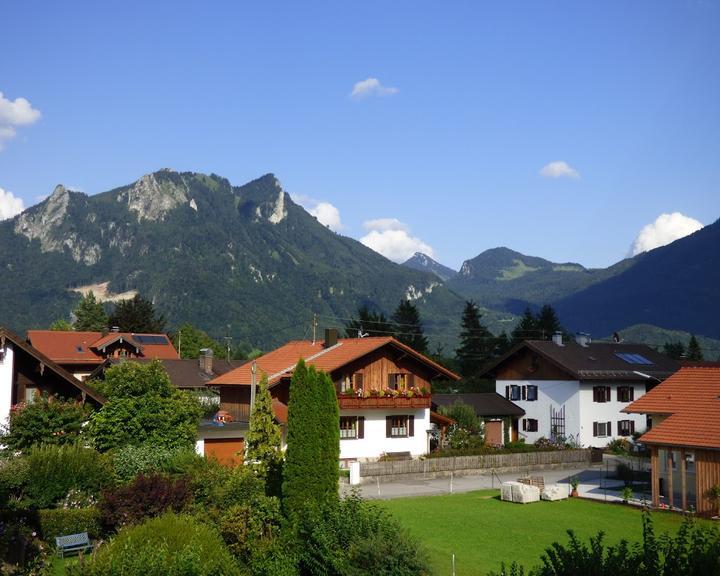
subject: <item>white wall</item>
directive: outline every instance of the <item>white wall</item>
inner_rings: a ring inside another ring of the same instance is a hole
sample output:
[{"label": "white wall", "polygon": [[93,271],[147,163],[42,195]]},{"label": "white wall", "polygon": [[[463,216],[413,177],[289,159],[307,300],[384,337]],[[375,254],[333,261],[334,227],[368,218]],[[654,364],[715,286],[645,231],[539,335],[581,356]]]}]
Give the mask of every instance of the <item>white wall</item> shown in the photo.
[{"label": "white wall", "polygon": [[[551,406],[558,410],[565,404],[565,436],[577,435],[580,430],[579,400],[577,393],[578,381],[563,381],[537,380],[533,381],[517,380],[497,380],[496,385],[496,392],[505,397],[505,387],[515,385],[519,386],[536,385],[538,389],[538,397],[537,401],[513,400],[514,403],[525,410],[526,414],[518,419],[518,437],[531,444],[540,438],[550,438],[551,434]],[[538,432],[523,432],[523,422],[525,418],[538,420]]]},{"label": "white wall", "polygon": [[14,351],[12,345],[7,341],[3,359],[0,363],[0,426],[6,426],[10,412],[12,398]]},{"label": "white wall", "polygon": [[[382,453],[393,452],[409,452],[414,456],[419,456],[428,452],[428,432],[430,428],[430,409],[415,410],[401,409],[374,409],[370,410],[340,410],[340,416],[364,416],[364,439],[340,439],[340,459],[370,459],[379,457]],[[386,417],[390,415],[414,415],[414,436],[403,438],[386,438]]]},{"label": "white wall", "polygon": [[[646,429],[646,416],[642,414],[630,414],[622,413],[621,410],[628,406],[631,402],[617,402],[617,386],[628,385],[634,387],[634,399],[636,400],[645,394],[645,385],[637,383],[633,384],[627,383],[594,382],[580,384],[580,392],[581,433],[580,440],[583,446],[604,447],[614,439],[619,438],[617,420],[631,420],[635,422],[635,431],[642,434]],[[611,386],[611,401],[602,403],[593,401],[593,386]],[[603,437],[593,437],[593,422],[607,422],[611,422],[611,436]]]}]

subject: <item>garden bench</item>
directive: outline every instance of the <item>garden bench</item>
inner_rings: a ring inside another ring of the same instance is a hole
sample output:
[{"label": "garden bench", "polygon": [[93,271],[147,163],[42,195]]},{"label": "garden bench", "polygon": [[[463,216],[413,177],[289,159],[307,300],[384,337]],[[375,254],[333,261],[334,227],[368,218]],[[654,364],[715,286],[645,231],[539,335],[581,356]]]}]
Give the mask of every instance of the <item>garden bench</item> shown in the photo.
[{"label": "garden bench", "polygon": [[63,558],[65,554],[77,552],[79,553],[94,547],[90,540],[87,532],[77,534],[58,536],[55,538],[57,550],[60,557]]}]

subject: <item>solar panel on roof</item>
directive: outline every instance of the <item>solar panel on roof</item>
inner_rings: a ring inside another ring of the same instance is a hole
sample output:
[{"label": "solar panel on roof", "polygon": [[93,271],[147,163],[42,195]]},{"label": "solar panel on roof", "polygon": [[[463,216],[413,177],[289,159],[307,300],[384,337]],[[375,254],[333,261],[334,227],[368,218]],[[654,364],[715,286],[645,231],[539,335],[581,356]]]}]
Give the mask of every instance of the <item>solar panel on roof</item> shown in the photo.
[{"label": "solar panel on roof", "polygon": [[133,335],[133,338],[138,342],[142,344],[155,345],[163,345],[167,343],[167,340],[165,336],[147,335]]},{"label": "solar panel on roof", "polygon": [[627,363],[631,364],[644,365],[650,365],[655,364],[640,354],[630,353],[615,353],[615,357],[616,356]]}]

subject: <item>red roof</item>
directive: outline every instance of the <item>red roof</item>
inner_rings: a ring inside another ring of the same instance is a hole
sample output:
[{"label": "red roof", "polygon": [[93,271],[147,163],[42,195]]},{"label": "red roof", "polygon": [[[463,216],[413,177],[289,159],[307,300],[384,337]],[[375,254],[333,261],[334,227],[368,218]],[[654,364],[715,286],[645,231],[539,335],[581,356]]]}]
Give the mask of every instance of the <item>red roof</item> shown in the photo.
[{"label": "red roof", "polygon": [[[176,359],[180,357],[171,342],[165,334],[136,334],[111,332],[104,336],[101,332],[60,331],[42,330],[29,330],[27,336],[28,341],[38,350],[59,364],[101,364],[105,358],[102,347],[122,338],[140,350],[141,358]],[[143,337],[150,337],[158,343],[142,343],[136,340],[136,336]],[[164,341],[159,344],[160,338]]]},{"label": "red roof", "polygon": [[667,415],[667,418],[661,421],[639,439],[644,443],[705,448],[720,449],[720,367],[683,367],[678,372],[625,408],[623,412]]},{"label": "red roof", "polygon": [[[268,376],[268,382],[271,386],[284,377],[290,376],[300,358],[318,370],[329,373],[338,369],[368,354],[385,346],[391,346],[413,357],[435,371],[441,376],[455,380],[460,377],[392,337],[368,337],[359,338],[339,339],[336,345],[325,348],[324,342],[320,341],[314,344],[310,341],[293,341],[256,359],[258,380],[263,373]],[[252,362],[250,362],[211,381],[208,385],[252,385]]]}]

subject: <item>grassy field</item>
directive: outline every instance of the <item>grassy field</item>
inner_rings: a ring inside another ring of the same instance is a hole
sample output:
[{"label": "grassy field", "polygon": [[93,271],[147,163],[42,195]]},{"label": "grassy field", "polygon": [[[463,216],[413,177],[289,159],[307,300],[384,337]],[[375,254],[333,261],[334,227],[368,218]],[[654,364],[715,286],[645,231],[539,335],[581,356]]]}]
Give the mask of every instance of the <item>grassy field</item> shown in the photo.
[{"label": "grassy field", "polygon": [[[502,560],[508,564],[514,560],[529,567],[539,564],[544,549],[555,541],[567,543],[567,529],[573,529],[583,542],[602,529],[606,534],[606,542],[612,544],[624,539],[638,542],[641,538],[641,512],[638,508],[574,498],[556,502],[540,502],[524,505],[500,501],[497,489],[462,494],[398,499],[378,503],[390,511],[394,517],[425,545],[438,576],[451,575],[451,554],[455,554],[457,576],[485,575],[490,570],[498,571]],[[653,516],[656,534],[677,531],[682,521],[681,515],[657,511]]]}]

